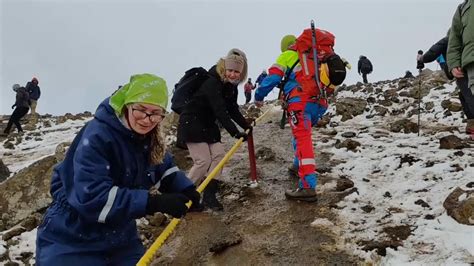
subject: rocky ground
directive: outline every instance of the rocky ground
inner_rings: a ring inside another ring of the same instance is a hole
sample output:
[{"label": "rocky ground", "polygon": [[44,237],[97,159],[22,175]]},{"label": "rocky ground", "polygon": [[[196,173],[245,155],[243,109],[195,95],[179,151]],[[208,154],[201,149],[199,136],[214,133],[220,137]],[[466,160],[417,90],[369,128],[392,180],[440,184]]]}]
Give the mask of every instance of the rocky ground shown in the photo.
[{"label": "rocky ground", "polygon": [[[399,79],[366,85],[358,84],[340,88],[327,115],[313,133],[319,176],[317,203],[309,203],[286,201],[283,190],[295,187],[297,180],[287,172],[292,159],[289,127],[279,128],[281,110],[277,103],[270,103],[265,107],[273,110],[255,127],[254,136],[259,182],[257,187],[249,187],[249,166],[247,150],[244,143],[224,168],[221,197],[225,208],[224,212],[191,213],[187,215],[157,254],[153,264],[244,265],[252,264],[275,265],[329,265],[431,263],[468,265],[474,262],[474,248],[472,228],[474,221],[474,171],[472,142],[464,133],[462,113],[455,89],[439,72],[432,73],[425,71],[420,85],[419,79]],[[42,214],[50,201],[48,190],[52,167],[61,159],[68,144],[83,124],[91,118],[90,113],[57,117],[45,116],[29,119],[31,126],[24,135],[13,134],[7,138],[0,139],[3,165],[13,174],[3,172],[4,181],[0,185],[0,264],[34,264],[34,235]],[[159,234],[169,221],[164,215],[157,215],[139,220],[140,230],[144,243],[148,246]],[[171,114],[163,126],[171,149],[180,168],[188,170],[192,162],[185,151],[174,148],[176,117]],[[417,136],[418,92],[423,96],[420,136]],[[223,131],[223,139],[228,149],[236,142]],[[243,110],[257,117],[258,110],[244,105]]]}]

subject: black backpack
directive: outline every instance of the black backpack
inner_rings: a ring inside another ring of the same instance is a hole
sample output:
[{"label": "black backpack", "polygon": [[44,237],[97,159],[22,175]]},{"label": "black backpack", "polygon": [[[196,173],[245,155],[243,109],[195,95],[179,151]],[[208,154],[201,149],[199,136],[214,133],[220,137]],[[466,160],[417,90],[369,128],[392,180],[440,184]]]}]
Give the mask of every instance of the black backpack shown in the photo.
[{"label": "black backpack", "polygon": [[361,65],[361,69],[362,73],[366,73],[367,74],[372,72],[373,71],[373,67],[369,59],[365,58],[366,59],[362,59]]},{"label": "black backpack", "polygon": [[185,106],[189,103],[191,99],[193,94],[195,93],[208,77],[208,72],[204,68],[200,67],[195,67],[186,71],[184,75],[178,82],[175,86],[173,94],[171,101],[171,109],[175,112],[179,114],[184,110]]}]

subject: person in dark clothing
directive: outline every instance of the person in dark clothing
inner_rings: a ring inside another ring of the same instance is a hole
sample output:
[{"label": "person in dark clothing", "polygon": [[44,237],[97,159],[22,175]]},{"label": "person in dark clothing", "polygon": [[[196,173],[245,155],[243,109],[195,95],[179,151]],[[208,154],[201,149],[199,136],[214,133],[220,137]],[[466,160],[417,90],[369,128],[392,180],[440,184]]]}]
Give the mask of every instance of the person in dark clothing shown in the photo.
[{"label": "person in dark clothing", "polygon": [[[217,165],[225,155],[224,147],[221,141],[221,135],[216,119],[229,133],[229,134],[237,139],[244,138],[246,141],[247,133],[238,130],[233,121],[234,121],[244,130],[252,128],[249,122],[240,112],[237,102],[238,94],[237,85],[246,79],[247,71],[247,60],[245,54],[241,51],[237,49],[232,49],[226,57],[220,59],[209,71],[209,77],[193,95],[190,101],[185,107],[179,119],[177,138],[179,143],[185,143],[188,149],[194,163],[188,175],[195,184],[199,184]],[[223,210],[222,204],[217,200],[216,195],[218,191],[218,181],[213,178],[204,191],[203,198],[203,205],[215,210]]]},{"label": "person in dark clothing", "polygon": [[423,51],[421,50],[419,50],[417,54],[417,63],[416,67],[419,71],[421,74],[421,72],[424,68],[425,66],[422,60],[421,60],[423,56]]},{"label": "person in dark clothing", "polygon": [[373,71],[373,67],[371,61],[365,56],[361,55],[359,58],[358,65],[358,70],[359,76],[362,72],[363,81],[364,83],[368,83],[367,76],[369,74]]},{"label": "person in dark clothing", "polygon": [[436,60],[440,57],[444,59],[439,63],[442,69],[445,73],[447,78],[451,80],[454,78],[451,73],[450,73],[445,60],[446,60],[446,56],[448,44],[448,36],[446,36],[431,46],[428,51],[427,51],[419,57],[418,56],[418,61],[420,61],[423,63],[430,63]]},{"label": "person in dark clothing", "polygon": [[177,218],[184,216],[187,211],[186,203],[192,200],[192,205],[198,204],[200,196],[194,185],[174,163],[171,154],[166,151],[166,144],[160,130],[168,102],[168,91],[164,80],[152,74],[139,74],[131,77],[130,82],[102,102],[97,109],[93,119],[84,126],[74,139],[66,154],[65,159],[54,168],[51,180],[51,190],[52,200],[37,231],[36,246],[36,265],[66,265],[70,266],[89,265],[136,265],[145,252],[136,227],[136,219],[159,212],[169,214]]},{"label": "person in dark clothing", "polygon": [[39,86],[38,85],[38,79],[35,77],[33,77],[31,81],[27,83],[25,88],[29,94],[30,100],[31,113],[32,115],[36,115],[36,112],[37,102],[41,95],[41,91]]},{"label": "person in dark clothing", "polygon": [[407,70],[404,77],[402,78],[414,78],[413,74],[408,70]]},{"label": "person in dark clothing", "polygon": [[252,83],[251,78],[249,78],[247,82],[244,86],[244,92],[246,99],[245,105],[251,101],[252,94],[252,90],[256,88],[255,87]]},{"label": "person in dark clothing", "polygon": [[24,87],[20,87],[18,84],[14,84],[16,85],[13,85],[13,89],[16,93],[16,99],[15,104],[12,105],[12,109],[15,108],[4,131],[4,135],[8,135],[10,132],[12,126],[14,123],[19,133],[23,132],[23,130],[20,123],[21,118],[22,118],[28,113],[29,109],[29,97],[28,93]]},{"label": "person in dark clothing", "polygon": [[[457,86],[459,89],[459,96],[463,111],[468,121],[474,121],[474,96],[467,86],[467,78],[464,77],[456,79]],[[418,58],[418,61],[422,63],[429,63],[438,59],[436,58],[443,57],[445,61],[447,57],[448,45],[450,31],[448,31],[447,35],[431,46],[429,50]],[[447,78],[451,80],[455,78],[450,71],[448,66],[445,62],[444,65],[440,64]],[[471,122],[473,125],[474,128],[474,122]],[[469,126],[467,124],[467,129]],[[468,129],[465,130],[468,131]]]}]

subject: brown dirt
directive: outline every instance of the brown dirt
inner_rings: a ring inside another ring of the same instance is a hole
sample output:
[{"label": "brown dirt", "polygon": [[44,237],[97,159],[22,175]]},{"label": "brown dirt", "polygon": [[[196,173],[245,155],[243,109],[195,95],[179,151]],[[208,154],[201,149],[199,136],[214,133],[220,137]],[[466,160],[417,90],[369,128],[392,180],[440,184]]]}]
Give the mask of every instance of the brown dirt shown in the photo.
[{"label": "brown dirt", "polygon": [[[297,180],[290,177],[287,171],[292,159],[292,150],[290,144],[290,129],[286,127],[283,134],[271,134],[275,131],[280,130],[277,123],[282,113],[273,113],[261,122],[254,134],[256,152],[263,149],[265,154],[275,154],[270,158],[264,156],[256,161],[260,180],[257,188],[247,187],[249,173],[246,143],[235,153],[224,169],[222,177],[225,182],[221,194],[225,210],[220,212],[189,213],[159,251],[152,265],[316,265],[352,265],[360,263],[360,259],[344,251],[343,246],[344,241],[333,228],[310,226],[316,218],[325,218],[337,225],[337,217],[329,208],[346,195],[356,191],[353,187],[344,191],[328,190],[320,192],[318,203],[293,202],[285,199],[283,190],[295,187]],[[330,175],[330,154],[323,154],[324,162],[317,160],[327,170],[320,177],[319,185],[340,179]],[[223,131],[224,141],[228,149],[235,141]],[[315,132],[317,142],[322,135]]]}]

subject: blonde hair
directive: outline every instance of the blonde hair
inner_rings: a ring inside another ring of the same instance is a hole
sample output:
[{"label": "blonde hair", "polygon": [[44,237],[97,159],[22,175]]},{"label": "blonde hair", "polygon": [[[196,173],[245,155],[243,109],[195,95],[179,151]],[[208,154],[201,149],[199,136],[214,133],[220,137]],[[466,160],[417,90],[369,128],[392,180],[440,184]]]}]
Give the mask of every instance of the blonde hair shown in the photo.
[{"label": "blonde hair", "polygon": [[166,152],[166,147],[163,134],[162,133],[160,124],[158,124],[150,133],[151,141],[150,162],[153,164],[158,164],[162,163]]}]

